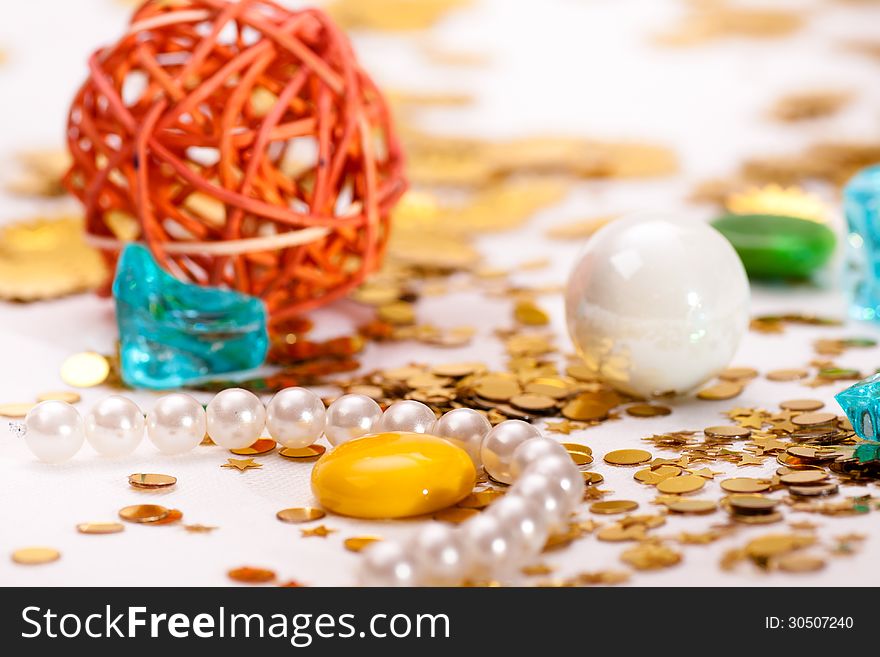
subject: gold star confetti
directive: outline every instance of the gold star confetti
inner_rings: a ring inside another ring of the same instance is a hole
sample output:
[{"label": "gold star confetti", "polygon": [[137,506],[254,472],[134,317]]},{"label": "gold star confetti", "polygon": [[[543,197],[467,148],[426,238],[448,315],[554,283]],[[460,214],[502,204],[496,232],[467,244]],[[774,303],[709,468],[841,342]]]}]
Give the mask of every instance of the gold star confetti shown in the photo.
[{"label": "gold star confetti", "polygon": [[747,455],[748,454],[742,454],[738,463],[737,461],[737,466],[742,466],[763,465],[764,461],[762,459]]},{"label": "gold star confetti", "polygon": [[220,467],[225,468],[236,469],[241,472],[250,469],[262,468],[263,464],[255,462],[253,458],[241,459],[228,458],[226,463],[221,465]]},{"label": "gold star confetti", "polygon": [[302,537],[320,537],[324,538],[338,530],[329,528],[322,524],[312,528],[305,528],[300,530]]}]

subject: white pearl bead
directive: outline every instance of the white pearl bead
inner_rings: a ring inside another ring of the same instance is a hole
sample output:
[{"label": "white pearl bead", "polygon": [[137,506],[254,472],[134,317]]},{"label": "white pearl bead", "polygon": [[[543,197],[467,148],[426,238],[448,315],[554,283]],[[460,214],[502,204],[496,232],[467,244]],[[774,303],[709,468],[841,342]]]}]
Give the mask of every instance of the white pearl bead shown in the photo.
[{"label": "white pearl bead", "polygon": [[542,436],[524,441],[514,451],[511,466],[511,471],[515,479],[519,477],[529,465],[547,456],[562,456],[570,459],[564,447],[554,440]]},{"label": "white pearl bead", "polygon": [[401,400],[390,405],[383,414],[377,428],[377,432],[405,432],[426,433],[433,428],[436,418],[435,414],[426,404],[413,400]]},{"label": "white pearl bead", "polygon": [[488,512],[497,517],[504,524],[512,529],[518,543],[525,554],[532,555],[539,554],[546,543],[548,535],[548,523],[544,516],[542,508],[538,504],[515,493],[511,493],[489,506]]},{"label": "white pearl bead", "polygon": [[74,456],[84,443],[84,430],[82,418],[76,409],[66,402],[51,400],[39,403],[28,412],[25,421],[26,428],[25,439],[27,447],[41,461],[54,464],[63,462]]},{"label": "white pearl bead", "polygon": [[717,374],[728,365],[749,323],[749,286],[742,263],[729,242],[721,234],[703,222],[652,213],[615,220],[590,238],[568,281],[566,296],[567,323],[573,342],[588,367],[610,384],[637,396],[687,392]]},{"label": "white pearl bead", "polygon": [[452,585],[460,583],[468,574],[469,564],[460,533],[450,526],[442,523],[432,523],[421,529],[414,539],[411,549],[418,564],[423,584],[434,585]]},{"label": "white pearl bead", "polygon": [[458,408],[447,412],[436,422],[432,430],[433,434],[444,438],[457,445],[466,451],[477,468],[482,467],[482,461],[480,457],[480,448],[483,440],[492,427],[486,417],[475,410],[466,408]]},{"label": "white pearl bead", "polygon": [[327,412],[325,434],[329,442],[335,446],[356,438],[373,433],[382,415],[381,407],[372,399],[362,394],[347,394],[339,398],[328,407]]},{"label": "white pearl bead", "polygon": [[461,527],[464,543],[476,574],[487,576],[503,576],[515,568],[524,555],[517,542],[514,530],[495,515],[483,513],[466,521]]},{"label": "white pearl bead", "polygon": [[512,488],[512,492],[526,499],[535,503],[541,508],[551,530],[561,528],[567,518],[567,511],[568,501],[564,490],[559,486],[546,474],[535,472],[525,472]]},{"label": "white pearl bead", "polygon": [[132,454],[143,438],[145,426],[145,418],[139,407],[132,401],[120,395],[111,395],[99,401],[85,417],[85,435],[92,447],[100,454],[110,457],[117,457]]},{"label": "white pearl bead", "polygon": [[266,418],[266,410],[259,398],[249,391],[238,388],[229,388],[218,393],[208,404],[206,410],[208,434],[215,443],[228,449],[237,449],[248,447],[258,440],[265,426]]},{"label": "white pearl bead", "polygon": [[564,494],[566,502],[565,507],[566,514],[574,511],[583,500],[585,485],[583,476],[568,454],[562,455],[552,455],[546,456],[528,466],[524,473],[537,473],[547,476]]},{"label": "white pearl bead", "polygon": [[280,390],[270,401],[266,408],[266,425],[270,435],[284,447],[296,449],[306,447],[314,443],[324,430],[326,419],[326,412],[324,404],[318,396],[310,390],[298,386]]},{"label": "white pearl bead", "polygon": [[511,469],[514,450],[522,443],[531,438],[540,437],[540,432],[530,424],[519,420],[508,420],[498,424],[487,434],[482,443],[480,454],[486,472],[496,480],[503,483],[512,483],[514,477]]},{"label": "white pearl bead", "polygon": [[360,564],[359,581],[360,586],[383,587],[404,587],[417,585],[419,576],[417,564],[408,551],[400,544],[394,541],[381,541],[368,546],[365,550]]},{"label": "white pearl bead", "polygon": [[184,453],[191,450],[201,443],[206,433],[206,413],[200,403],[191,396],[181,393],[174,393],[159,398],[147,417],[147,433],[149,438],[160,451],[168,455]]}]

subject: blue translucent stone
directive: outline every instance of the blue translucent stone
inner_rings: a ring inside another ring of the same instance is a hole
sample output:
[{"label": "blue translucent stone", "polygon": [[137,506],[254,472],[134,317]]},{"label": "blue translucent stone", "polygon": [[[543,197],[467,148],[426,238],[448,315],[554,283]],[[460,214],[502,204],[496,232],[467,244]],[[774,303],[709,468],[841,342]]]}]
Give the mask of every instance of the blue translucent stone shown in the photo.
[{"label": "blue translucent stone", "polygon": [[835,395],[836,400],[848,418],[858,436],[865,440],[876,441],[880,428],[880,372],[849,387]]},{"label": "blue translucent stone", "polygon": [[146,247],[129,243],[119,259],[113,285],[120,339],[121,378],[130,386],[160,389],[175,388],[210,378],[214,375],[255,368],[263,364],[268,348],[267,313],[264,304],[257,298],[234,291],[182,282],[163,270]]},{"label": "blue translucent stone", "polygon": [[848,286],[851,296],[851,314],[858,319],[880,321],[880,164],[862,170],[853,177],[844,188],[844,206],[849,232],[848,241],[849,245]]}]

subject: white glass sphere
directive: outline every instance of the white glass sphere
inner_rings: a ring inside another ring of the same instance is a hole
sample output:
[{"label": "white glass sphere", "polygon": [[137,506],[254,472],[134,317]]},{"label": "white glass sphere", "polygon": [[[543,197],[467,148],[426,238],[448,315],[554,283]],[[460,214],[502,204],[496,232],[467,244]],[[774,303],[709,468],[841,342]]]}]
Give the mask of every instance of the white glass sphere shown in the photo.
[{"label": "white glass sphere", "polygon": [[611,223],[592,235],[570,276],[565,294],[568,329],[576,348],[587,366],[606,382],[626,392],[641,396],[686,393],[721,372],[730,362],[749,323],[749,287],[743,265],[730,243],[719,233],[704,222],[651,213],[634,215]]},{"label": "white glass sphere", "polygon": [[513,454],[519,445],[529,439],[541,436],[540,432],[530,424],[519,420],[508,420],[500,423],[491,429],[482,442],[480,454],[483,466],[488,474],[498,481],[504,483],[513,483],[514,477],[512,470]]},{"label": "white glass sphere", "polygon": [[73,457],[82,446],[85,438],[83,421],[77,410],[66,402],[51,400],[39,403],[28,412],[25,421],[26,430],[25,441],[28,448],[40,461],[54,464],[61,463]]},{"label": "white glass sphere", "polygon": [[525,555],[514,528],[497,516],[487,513],[482,513],[468,520],[461,526],[462,538],[475,573],[482,576],[503,576],[511,572]]},{"label": "white glass sphere", "polygon": [[461,533],[446,523],[433,523],[423,527],[416,535],[410,548],[419,566],[420,576],[424,579],[421,583],[431,585],[457,585],[469,574],[469,559],[463,545]]},{"label": "white glass sphere", "polygon": [[431,408],[420,402],[413,400],[402,400],[391,404],[384,412],[376,430],[378,432],[389,432],[393,431],[404,432],[427,433],[432,429],[437,419]]},{"label": "white glass sphere", "polygon": [[531,464],[526,468],[525,473],[538,473],[547,476],[564,494],[566,502],[564,508],[566,514],[574,511],[583,500],[585,485],[583,475],[567,453],[562,455],[554,455],[546,456]]},{"label": "white glass sphere", "polygon": [[299,387],[290,387],[280,391],[273,396],[266,408],[266,425],[270,436],[285,447],[294,449],[306,447],[314,443],[324,430],[326,419],[326,412],[324,404],[318,396],[310,390]]},{"label": "white glass sphere", "polygon": [[538,554],[543,549],[548,537],[548,523],[540,504],[514,493],[509,493],[499,500],[490,505],[488,512],[495,516],[511,529],[520,547],[525,554],[530,555]]},{"label": "white glass sphere", "polygon": [[111,457],[124,456],[133,453],[143,438],[145,427],[145,418],[140,408],[132,401],[120,395],[111,395],[99,401],[85,417],[85,434],[88,441],[99,454]]},{"label": "white glass sphere", "polygon": [[239,388],[230,388],[219,392],[209,403],[206,408],[207,428],[208,435],[216,444],[229,449],[239,449],[248,447],[259,439],[266,422],[266,410],[259,398],[249,391]]},{"label": "white glass sphere", "polygon": [[532,438],[522,443],[514,450],[511,465],[511,471],[515,479],[519,477],[526,469],[530,465],[547,456],[563,456],[571,462],[566,450],[562,445],[554,440],[541,436],[542,437]]},{"label": "white glass sphere", "polygon": [[191,450],[201,443],[206,434],[207,426],[205,410],[199,402],[188,394],[174,393],[159,398],[147,417],[147,434],[152,443],[162,452],[170,455],[183,453]]},{"label": "white glass sphere", "polygon": [[417,585],[420,579],[417,565],[409,550],[395,541],[380,541],[370,545],[365,549],[360,563],[359,580],[359,585],[375,587],[404,587]]},{"label": "white glass sphere", "polygon": [[536,472],[526,472],[516,483],[512,489],[513,493],[535,503],[541,508],[551,530],[559,528],[563,526],[567,517],[568,498],[564,490],[548,475]]},{"label": "white glass sphere", "polygon": [[327,409],[325,434],[329,442],[334,446],[375,432],[377,426],[382,414],[381,408],[373,399],[361,394],[346,394],[334,401]]},{"label": "white glass sphere", "polygon": [[482,461],[480,455],[480,448],[484,438],[493,427],[485,416],[475,410],[467,408],[458,408],[447,412],[437,420],[431,432],[435,435],[442,437],[457,445],[466,451],[477,468],[482,467]]}]

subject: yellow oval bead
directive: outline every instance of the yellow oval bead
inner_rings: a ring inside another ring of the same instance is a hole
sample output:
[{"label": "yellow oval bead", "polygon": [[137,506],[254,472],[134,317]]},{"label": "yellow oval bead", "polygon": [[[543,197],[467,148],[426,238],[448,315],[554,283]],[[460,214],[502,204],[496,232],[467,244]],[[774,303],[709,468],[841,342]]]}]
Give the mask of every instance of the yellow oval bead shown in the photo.
[{"label": "yellow oval bead", "polygon": [[430,513],[453,505],[472,492],[477,477],[474,465],[466,452],[448,441],[431,435],[402,432],[389,432],[364,437],[344,443],[321,457],[312,471],[311,483],[314,494],[324,508],[335,513],[360,518],[396,518]]}]

